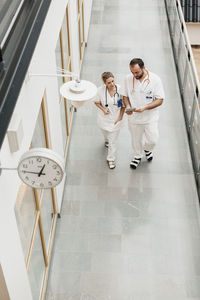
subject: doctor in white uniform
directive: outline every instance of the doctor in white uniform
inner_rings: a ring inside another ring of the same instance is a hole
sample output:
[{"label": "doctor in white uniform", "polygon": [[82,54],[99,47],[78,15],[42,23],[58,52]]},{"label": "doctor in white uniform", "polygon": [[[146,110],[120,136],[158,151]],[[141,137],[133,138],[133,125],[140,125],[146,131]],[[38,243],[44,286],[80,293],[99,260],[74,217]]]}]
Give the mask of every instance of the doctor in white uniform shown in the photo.
[{"label": "doctor in white uniform", "polygon": [[153,153],[152,152],[155,146],[159,136],[158,127],[159,111],[159,107],[163,102],[164,97],[164,92],[161,80],[157,75],[149,71],[145,68],[144,63],[141,58],[135,58],[131,60],[129,67],[130,67],[131,74],[126,76],[122,93],[123,97],[123,102],[126,108],[125,112],[127,113],[128,117],[128,124],[131,135],[132,145],[134,156],[130,164],[130,168],[136,169],[139,164],[144,153],[148,161],[152,161],[153,157]]},{"label": "doctor in white uniform", "polygon": [[97,122],[101,130],[105,140],[105,146],[108,147],[108,153],[107,158],[108,164],[110,169],[114,169],[116,165],[116,161],[117,141],[122,123],[123,116],[125,108],[122,105],[122,99],[120,99],[120,86],[117,84],[115,84],[114,75],[110,72],[104,72],[101,76],[104,84],[98,88],[96,96],[94,100],[95,105],[98,107],[98,111]]}]

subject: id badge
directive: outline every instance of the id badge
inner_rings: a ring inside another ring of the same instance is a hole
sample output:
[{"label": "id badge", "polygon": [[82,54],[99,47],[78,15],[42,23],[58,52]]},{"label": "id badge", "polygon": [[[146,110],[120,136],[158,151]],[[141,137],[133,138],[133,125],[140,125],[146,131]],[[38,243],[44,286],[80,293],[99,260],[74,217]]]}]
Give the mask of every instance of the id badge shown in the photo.
[{"label": "id badge", "polygon": [[153,98],[153,94],[151,90],[149,91],[147,91],[146,94],[146,99],[148,100],[152,100]]},{"label": "id badge", "polygon": [[117,102],[117,106],[120,107],[122,107],[123,104],[122,99],[119,99]]}]

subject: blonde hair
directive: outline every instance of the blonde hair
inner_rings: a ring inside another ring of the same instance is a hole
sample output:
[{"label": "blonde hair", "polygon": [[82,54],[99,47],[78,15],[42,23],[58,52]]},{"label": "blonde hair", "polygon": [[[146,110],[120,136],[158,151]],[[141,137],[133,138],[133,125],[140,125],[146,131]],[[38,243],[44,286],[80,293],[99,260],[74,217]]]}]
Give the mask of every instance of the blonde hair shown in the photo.
[{"label": "blonde hair", "polygon": [[114,75],[110,72],[103,72],[101,76],[102,79],[105,84],[106,82],[106,80],[111,77],[114,78]]}]

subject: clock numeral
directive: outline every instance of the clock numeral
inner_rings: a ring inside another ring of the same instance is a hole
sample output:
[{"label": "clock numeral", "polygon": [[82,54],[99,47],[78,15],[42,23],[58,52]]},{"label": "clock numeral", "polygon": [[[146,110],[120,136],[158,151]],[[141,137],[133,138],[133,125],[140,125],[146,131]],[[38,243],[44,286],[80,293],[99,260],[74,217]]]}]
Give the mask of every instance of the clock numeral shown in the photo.
[{"label": "clock numeral", "polygon": [[32,185],[36,184],[35,183],[35,181],[32,181]]},{"label": "clock numeral", "polygon": [[48,159],[47,162],[48,165],[50,163]]},{"label": "clock numeral", "polygon": [[60,171],[56,171],[56,174],[59,175],[60,175]]},{"label": "clock numeral", "polygon": [[24,178],[27,180],[29,180],[29,177],[27,176]]},{"label": "clock numeral", "polygon": [[58,181],[57,178],[54,178],[53,181]]},{"label": "clock numeral", "polygon": [[28,165],[27,164],[23,164],[23,168],[28,168]]},{"label": "clock numeral", "polygon": [[44,184],[42,183],[40,183],[40,187],[44,187]]},{"label": "clock numeral", "polygon": [[29,164],[33,164],[33,160],[29,160]]},{"label": "clock numeral", "polygon": [[36,160],[37,162],[41,162],[43,160],[41,158],[37,158]]},{"label": "clock numeral", "polygon": [[58,166],[54,164],[52,167],[54,168],[52,169],[56,169],[57,167]]},{"label": "clock numeral", "polygon": [[49,186],[52,186],[52,182],[50,181],[48,182]]}]

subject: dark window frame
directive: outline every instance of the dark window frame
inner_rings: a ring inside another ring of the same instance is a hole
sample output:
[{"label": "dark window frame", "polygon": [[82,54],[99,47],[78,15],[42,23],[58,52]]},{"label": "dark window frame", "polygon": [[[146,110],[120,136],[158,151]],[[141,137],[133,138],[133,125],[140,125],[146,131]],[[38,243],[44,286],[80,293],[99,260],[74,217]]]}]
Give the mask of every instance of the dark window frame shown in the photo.
[{"label": "dark window frame", "polygon": [[18,9],[23,2],[25,0],[6,0],[2,7],[0,9],[0,44],[2,44],[2,41],[7,32],[11,22],[12,21],[14,16],[15,16]]},{"label": "dark window frame", "polygon": [[[28,0],[24,1],[15,21],[2,47],[0,47],[0,149],[1,147],[13,112],[29,65],[32,56],[38,39],[51,2],[51,0]],[[2,35],[0,43],[5,38]]]},{"label": "dark window frame", "polygon": [[200,22],[200,0],[182,0],[180,1],[182,8],[183,12],[185,21],[188,22]]}]

